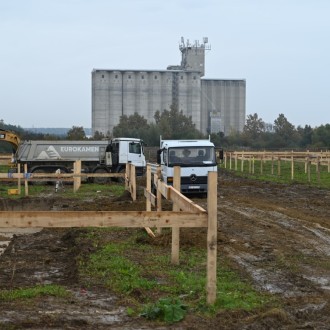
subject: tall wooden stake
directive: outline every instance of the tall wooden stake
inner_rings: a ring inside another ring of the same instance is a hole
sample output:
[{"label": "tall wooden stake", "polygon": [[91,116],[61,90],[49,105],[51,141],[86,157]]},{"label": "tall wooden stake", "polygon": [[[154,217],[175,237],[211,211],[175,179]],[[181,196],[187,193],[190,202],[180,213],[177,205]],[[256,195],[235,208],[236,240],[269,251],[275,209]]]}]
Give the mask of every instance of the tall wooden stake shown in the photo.
[{"label": "tall wooden stake", "polygon": [[[172,251],[171,258],[172,264],[178,265],[179,263],[179,256],[180,236],[180,228],[178,227],[173,227],[172,230]],[[180,191],[181,185],[181,179],[180,174],[181,176],[181,171],[179,165],[174,167],[173,186],[176,190]],[[174,201],[173,207],[173,211],[179,211],[180,209],[176,204]]]},{"label": "tall wooden stake", "polygon": [[209,172],[208,177],[208,193],[207,200],[208,220],[207,243],[207,304],[214,304],[216,299],[216,292],[217,288],[216,284],[217,278],[217,172]]}]

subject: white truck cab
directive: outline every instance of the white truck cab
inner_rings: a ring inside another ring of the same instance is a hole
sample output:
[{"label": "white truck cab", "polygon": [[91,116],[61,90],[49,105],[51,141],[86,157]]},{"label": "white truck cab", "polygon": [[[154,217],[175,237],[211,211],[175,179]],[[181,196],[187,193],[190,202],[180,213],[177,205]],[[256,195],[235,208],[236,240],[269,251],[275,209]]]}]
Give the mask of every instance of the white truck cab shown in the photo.
[{"label": "white truck cab", "polygon": [[181,166],[181,193],[207,193],[207,189],[208,171],[217,171],[217,165],[214,144],[209,140],[160,140],[160,148],[157,153],[157,163],[161,165],[161,170],[163,179],[166,184],[171,185],[173,184],[174,166]]},{"label": "white truck cab", "polygon": [[106,166],[112,167],[114,172],[120,172],[125,171],[126,164],[129,163],[135,166],[137,175],[143,175],[146,164],[143,145],[143,141],[139,139],[131,138],[113,138],[110,142],[106,149],[105,156],[105,162]]}]

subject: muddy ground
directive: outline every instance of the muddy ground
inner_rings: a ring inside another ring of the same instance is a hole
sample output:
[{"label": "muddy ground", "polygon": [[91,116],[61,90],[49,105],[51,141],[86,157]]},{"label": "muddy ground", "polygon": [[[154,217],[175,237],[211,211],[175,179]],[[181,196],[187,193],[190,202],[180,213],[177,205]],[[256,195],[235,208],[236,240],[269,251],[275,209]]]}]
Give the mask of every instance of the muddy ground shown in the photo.
[{"label": "muddy ground", "polygon": [[[52,283],[64,285],[73,293],[70,299],[41,297],[33,304],[26,302],[0,302],[0,329],[208,329],[330,329],[330,191],[302,185],[287,185],[270,183],[235,177],[229,173],[221,171],[219,175],[218,198],[218,254],[230,258],[233,266],[240,276],[249,280],[256,289],[276,296],[279,302],[278,307],[252,311],[222,311],[210,318],[190,314],[180,323],[169,326],[151,323],[142,318],[126,316],[126,305],[119,299],[100,287],[88,289],[81,286],[75,261],[77,256],[82,253],[88,253],[88,247],[79,245],[78,237],[81,229],[45,229],[34,234],[14,236],[9,246],[0,258],[0,289],[34,286],[38,284]],[[13,204],[6,200],[0,200],[0,210],[19,209],[24,203],[24,209],[83,210],[121,210],[145,209],[145,203],[141,195],[136,203],[132,203],[126,195],[120,198],[102,199],[80,203],[61,199],[60,195],[53,194],[41,199],[27,198]],[[181,232],[182,244],[194,242],[200,244],[195,230],[185,230]],[[201,197],[193,200],[204,207],[207,201]],[[0,234],[0,243],[8,239]],[[201,231],[202,237],[201,241],[205,240],[205,232]]]}]

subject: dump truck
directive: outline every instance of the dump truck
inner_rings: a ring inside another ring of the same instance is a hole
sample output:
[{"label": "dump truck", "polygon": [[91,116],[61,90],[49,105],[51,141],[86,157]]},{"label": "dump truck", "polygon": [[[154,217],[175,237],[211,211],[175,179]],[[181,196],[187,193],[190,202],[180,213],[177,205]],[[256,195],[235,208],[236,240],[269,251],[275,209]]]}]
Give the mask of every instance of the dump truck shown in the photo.
[{"label": "dump truck", "polygon": [[185,194],[196,193],[206,194],[208,187],[208,171],[217,171],[217,164],[214,144],[209,140],[164,140],[160,139],[160,148],[157,152],[157,163],[161,165],[161,172],[164,182],[169,185],[173,185],[174,166],[181,166],[181,192]]},{"label": "dump truck", "polygon": [[[143,145],[143,141],[139,139],[129,138],[115,138],[109,141],[105,140],[97,141],[75,141],[63,140],[53,141],[45,140],[25,141],[20,144],[15,155],[15,160],[23,172],[24,165],[27,164],[28,173],[54,173],[59,170],[63,173],[69,173],[73,171],[73,163],[78,160],[81,160],[83,173],[117,173],[124,172],[127,163],[135,165],[137,175],[143,175],[146,164]],[[107,181],[103,178],[95,178],[94,182],[102,182]]]}]

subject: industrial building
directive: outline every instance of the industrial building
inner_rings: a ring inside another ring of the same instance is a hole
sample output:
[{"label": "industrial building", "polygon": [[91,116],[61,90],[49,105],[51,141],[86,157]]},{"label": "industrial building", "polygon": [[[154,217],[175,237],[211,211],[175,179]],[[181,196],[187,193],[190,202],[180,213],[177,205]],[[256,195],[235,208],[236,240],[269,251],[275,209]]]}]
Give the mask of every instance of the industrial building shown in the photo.
[{"label": "industrial building", "polygon": [[192,44],[182,38],[179,46],[182,56],[181,65],[169,65],[166,70],[139,70],[93,69],[92,74],[92,135],[97,131],[105,135],[111,134],[113,129],[119,122],[122,115],[130,116],[136,112],[150,122],[154,121],[154,115],[156,111],[170,110],[171,105],[191,118],[197,129],[204,133],[214,133],[223,132],[226,136],[232,131],[242,131],[245,123],[246,80],[242,79],[202,79],[205,73],[205,52],[211,50],[206,37],[201,44],[197,40]]}]

